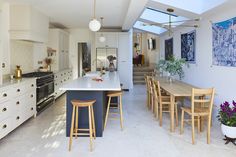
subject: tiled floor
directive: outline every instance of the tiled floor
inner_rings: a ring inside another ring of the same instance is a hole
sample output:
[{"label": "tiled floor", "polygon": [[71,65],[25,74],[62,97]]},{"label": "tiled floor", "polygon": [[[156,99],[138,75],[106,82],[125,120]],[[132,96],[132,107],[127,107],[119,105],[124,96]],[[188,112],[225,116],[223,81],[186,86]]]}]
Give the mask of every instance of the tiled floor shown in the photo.
[{"label": "tiled floor", "polygon": [[212,138],[210,146],[206,144],[206,133],[196,134],[196,145],[191,145],[191,136],[190,127],[186,126],[184,135],[179,135],[179,129],[177,128],[175,133],[169,133],[169,118],[167,113],[164,117],[164,127],[159,127],[158,122],[147,109],[145,105],[145,86],[135,86],[133,91],[125,92],[123,97],[125,127],[123,131],[120,130],[119,121],[109,120],[107,127],[104,132],[104,137],[95,139],[95,147],[93,152],[89,152],[89,138],[79,138],[73,140],[72,151],[68,153],[68,138],[65,137],[65,96],[61,97],[55,104],[46,110],[36,118],[32,118],[16,130],[0,141],[0,156],[5,157],[73,157],[77,156],[82,157],[96,156],[97,157],[175,157],[212,157],[217,157],[221,156],[228,157],[234,157],[236,154],[236,147],[231,144],[225,146],[221,136],[219,126],[214,126],[212,129]]}]

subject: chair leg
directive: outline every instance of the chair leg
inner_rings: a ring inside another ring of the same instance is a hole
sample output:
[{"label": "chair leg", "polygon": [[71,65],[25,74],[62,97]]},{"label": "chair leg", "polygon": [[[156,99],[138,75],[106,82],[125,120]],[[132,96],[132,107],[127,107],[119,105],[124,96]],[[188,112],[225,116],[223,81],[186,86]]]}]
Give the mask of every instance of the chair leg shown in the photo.
[{"label": "chair leg", "polygon": [[109,97],[107,109],[106,114],[104,125],[104,130],[106,127],[107,121],[110,107],[111,97]]},{"label": "chair leg", "polygon": [[90,151],[94,150],[93,149],[93,142],[92,144],[93,140],[93,135],[92,122],[91,110],[91,106],[88,107],[89,121],[89,129],[90,143]]},{"label": "chair leg", "polygon": [[95,121],[94,115],[93,106],[91,107],[92,117],[92,121],[93,135],[94,139],[96,139],[96,134]]},{"label": "chair leg", "polygon": [[160,112],[159,125],[162,126],[162,112],[163,114],[162,107],[162,103],[160,103]]},{"label": "chair leg", "polygon": [[183,134],[184,130],[184,110],[182,110],[181,121],[180,134]]},{"label": "chair leg", "polygon": [[202,132],[201,131],[201,127],[200,124],[201,126],[200,118],[202,117],[198,116],[197,119],[198,129],[198,133]]},{"label": "chair leg", "polygon": [[177,127],[179,123],[178,118],[178,107],[176,103],[175,106],[175,111],[176,121],[176,125]]},{"label": "chair leg", "polygon": [[192,126],[192,144],[196,143],[195,142],[195,133],[194,129],[195,131],[194,124],[194,115],[191,116]]},{"label": "chair leg", "polygon": [[159,104],[156,100],[156,118],[159,119]]},{"label": "chair leg", "polygon": [[123,114],[122,101],[122,96],[120,96],[120,100],[119,104],[120,108],[119,106],[120,112],[120,122],[121,128],[123,131]]},{"label": "chair leg", "polygon": [[69,151],[71,151],[72,141],[73,134],[74,130],[74,122],[75,110],[75,106],[73,106],[72,116],[71,123],[70,135],[69,144]]},{"label": "chair leg", "polygon": [[208,118],[208,123],[207,136],[207,144],[210,144],[210,135],[211,123],[211,119],[212,119],[210,115]]},{"label": "chair leg", "polygon": [[[76,114],[75,125],[75,133],[78,133],[78,113],[79,107],[76,107],[75,110],[76,110]],[[78,134],[74,137],[76,137],[77,140]]]}]

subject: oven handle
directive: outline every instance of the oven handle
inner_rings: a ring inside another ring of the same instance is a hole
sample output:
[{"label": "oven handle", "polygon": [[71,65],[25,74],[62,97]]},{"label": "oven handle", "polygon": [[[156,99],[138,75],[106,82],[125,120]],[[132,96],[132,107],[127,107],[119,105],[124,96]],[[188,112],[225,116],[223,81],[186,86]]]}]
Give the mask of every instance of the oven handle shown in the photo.
[{"label": "oven handle", "polygon": [[37,87],[38,89],[48,86],[48,85],[53,83],[55,82],[51,82],[49,83],[48,83],[44,85]]}]

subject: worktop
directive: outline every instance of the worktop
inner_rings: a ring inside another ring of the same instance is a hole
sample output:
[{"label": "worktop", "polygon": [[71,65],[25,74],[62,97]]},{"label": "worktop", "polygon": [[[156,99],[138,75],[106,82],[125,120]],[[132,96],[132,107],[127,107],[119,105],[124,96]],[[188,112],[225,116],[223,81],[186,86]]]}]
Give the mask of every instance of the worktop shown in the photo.
[{"label": "worktop", "polygon": [[12,86],[13,84],[13,86],[21,83],[26,82],[30,80],[34,80],[37,78],[23,78],[19,79],[7,79],[3,80],[2,85],[1,83],[0,88],[9,87],[7,86]]},{"label": "worktop", "polygon": [[104,81],[96,81],[92,79],[101,77],[99,72],[94,72],[86,75],[84,77],[80,77],[74,80],[67,83],[60,88],[60,90],[67,90],[74,91],[72,90],[79,91],[116,91],[121,90],[120,85],[120,81],[118,72],[106,72],[103,76],[102,74],[101,79]]}]

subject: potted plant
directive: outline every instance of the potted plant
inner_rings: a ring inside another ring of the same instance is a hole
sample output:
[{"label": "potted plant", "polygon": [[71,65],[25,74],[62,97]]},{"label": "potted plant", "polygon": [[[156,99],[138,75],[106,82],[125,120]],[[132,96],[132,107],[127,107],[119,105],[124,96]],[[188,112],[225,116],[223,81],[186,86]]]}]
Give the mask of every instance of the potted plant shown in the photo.
[{"label": "potted plant", "polygon": [[221,123],[221,128],[223,135],[227,136],[225,137],[227,138],[236,139],[236,102],[234,101],[232,102],[232,106],[229,102],[225,101],[224,103],[220,105],[220,109],[217,118],[218,116],[218,119]]},{"label": "potted plant", "polygon": [[170,60],[160,60],[158,64],[158,70],[159,68],[160,72],[165,71],[169,73],[170,77],[170,81],[172,80],[174,75],[178,75],[181,80],[184,76],[183,66],[186,65],[188,66],[187,61],[186,63],[185,59],[178,59],[173,56],[172,56],[168,59]]},{"label": "potted plant", "polygon": [[113,62],[115,59],[116,61],[116,57],[111,55],[109,55],[110,56],[107,56],[108,61],[109,59],[109,71],[111,72],[115,71],[115,66]]}]

